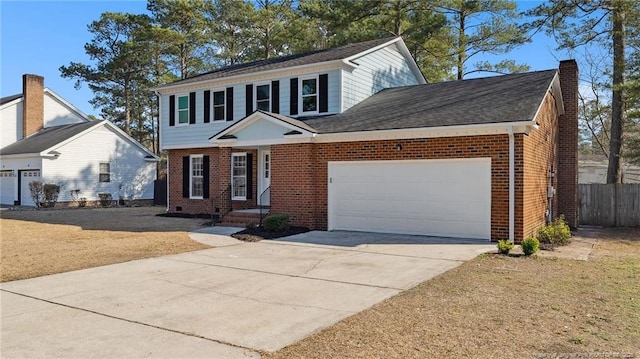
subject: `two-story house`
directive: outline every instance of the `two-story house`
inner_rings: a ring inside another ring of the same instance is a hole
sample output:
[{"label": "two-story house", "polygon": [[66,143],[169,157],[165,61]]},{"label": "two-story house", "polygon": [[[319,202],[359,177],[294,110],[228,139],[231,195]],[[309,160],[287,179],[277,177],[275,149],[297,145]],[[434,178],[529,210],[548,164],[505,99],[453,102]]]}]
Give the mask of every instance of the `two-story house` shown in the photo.
[{"label": "two-story house", "polygon": [[57,184],[62,187],[57,201],[62,205],[75,205],[80,198],[85,198],[88,203],[98,201],[100,193],[109,193],[115,201],[120,198],[152,203],[158,157],[109,121],[93,121],[74,106],[53,91],[44,87],[44,77],[28,74],[23,76],[23,93],[0,98],[1,141],[0,146],[0,205],[11,205],[34,206],[28,184],[35,181]]},{"label": "two-story house", "polygon": [[161,148],[168,151],[168,212],[222,215],[222,222],[258,220],[238,214],[266,205],[272,213],[288,214],[294,224],[322,230],[351,230],[492,239],[523,239],[551,218],[563,213],[571,225],[576,226],[577,176],[577,67],[574,61],[562,61],[560,69],[459,81],[427,84],[401,37],[352,44],[336,48],[231,66],[159,87]]}]

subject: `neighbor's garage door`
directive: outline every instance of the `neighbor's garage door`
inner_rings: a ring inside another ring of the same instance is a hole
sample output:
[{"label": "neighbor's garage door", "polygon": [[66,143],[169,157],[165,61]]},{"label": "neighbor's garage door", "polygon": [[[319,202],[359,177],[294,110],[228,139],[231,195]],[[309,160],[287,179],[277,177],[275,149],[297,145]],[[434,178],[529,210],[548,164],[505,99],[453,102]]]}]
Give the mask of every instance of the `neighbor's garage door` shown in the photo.
[{"label": "neighbor's garage door", "polygon": [[7,205],[14,205],[15,196],[17,181],[13,170],[0,170],[0,204]]},{"label": "neighbor's garage door", "polygon": [[20,180],[21,184],[21,194],[20,192],[21,204],[23,206],[36,206],[31,196],[31,193],[29,187],[29,183],[36,181],[41,181],[40,170],[22,170],[24,171],[19,171],[21,176]]},{"label": "neighbor's garage door", "polygon": [[491,160],[487,158],[475,159],[384,161],[349,162],[330,162],[328,169],[329,176],[328,203],[328,226],[330,230],[348,230],[490,239],[491,221]]}]

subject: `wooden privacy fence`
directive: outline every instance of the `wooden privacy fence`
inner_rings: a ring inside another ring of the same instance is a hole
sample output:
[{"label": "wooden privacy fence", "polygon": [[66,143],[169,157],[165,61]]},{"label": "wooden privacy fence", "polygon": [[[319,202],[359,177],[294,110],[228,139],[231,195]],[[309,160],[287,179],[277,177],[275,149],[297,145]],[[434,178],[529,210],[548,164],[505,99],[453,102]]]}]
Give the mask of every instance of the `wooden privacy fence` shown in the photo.
[{"label": "wooden privacy fence", "polygon": [[579,184],[579,199],[580,203],[579,221],[581,225],[594,225],[614,227],[629,227],[640,226],[640,184]]}]

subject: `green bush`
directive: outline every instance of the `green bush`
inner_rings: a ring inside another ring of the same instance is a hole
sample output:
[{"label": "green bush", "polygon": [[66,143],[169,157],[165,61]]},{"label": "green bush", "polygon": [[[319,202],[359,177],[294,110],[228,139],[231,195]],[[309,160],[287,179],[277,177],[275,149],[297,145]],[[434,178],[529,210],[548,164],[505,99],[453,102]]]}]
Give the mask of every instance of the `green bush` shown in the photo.
[{"label": "green bush", "polygon": [[276,215],[271,215],[265,218],[264,222],[264,226],[266,230],[273,232],[283,232],[288,230],[290,225],[290,219],[288,215],[284,214],[274,214]]},{"label": "green bush", "polygon": [[521,245],[523,252],[526,256],[529,256],[537,252],[539,248],[540,244],[539,240],[538,239],[534,237],[529,237],[531,238],[527,238],[522,241]]},{"label": "green bush", "polygon": [[550,224],[543,227],[539,229],[538,234],[538,238],[540,242],[543,246],[543,248],[552,248],[558,246],[562,246],[566,245],[570,243],[571,232],[569,227],[566,223],[563,216],[559,216],[553,220]]},{"label": "green bush", "polygon": [[514,248],[514,243],[513,243],[508,240],[499,240],[497,244],[497,246],[499,253],[504,254],[508,254],[510,250]]}]

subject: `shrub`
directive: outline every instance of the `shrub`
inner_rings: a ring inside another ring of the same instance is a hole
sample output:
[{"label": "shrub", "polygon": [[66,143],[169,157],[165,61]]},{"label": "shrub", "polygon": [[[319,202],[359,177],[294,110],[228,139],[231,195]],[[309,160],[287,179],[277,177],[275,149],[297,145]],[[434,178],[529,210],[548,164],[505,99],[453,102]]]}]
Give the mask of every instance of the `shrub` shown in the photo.
[{"label": "shrub", "polygon": [[264,226],[266,230],[273,232],[283,232],[288,230],[290,223],[290,219],[288,215],[284,214],[277,214],[275,215],[271,215],[265,218],[264,222]]},{"label": "shrub", "polygon": [[40,207],[43,201],[44,193],[44,186],[42,182],[38,181],[33,181],[29,183],[29,185],[30,195],[36,207]]},{"label": "shrub", "polygon": [[100,193],[98,194],[100,206],[103,207],[109,207],[111,204],[113,199],[111,194],[109,193]]},{"label": "shrub", "polygon": [[81,207],[86,207],[87,203],[87,199],[84,197],[80,197],[78,201],[78,206]]},{"label": "shrub", "polygon": [[522,241],[521,245],[523,252],[526,256],[529,256],[537,252],[539,248],[540,244],[539,240],[538,239],[534,237],[529,237],[531,238],[527,238]]},{"label": "shrub", "polygon": [[566,223],[563,216],[559,216],[553,220],[550,224],[543,227],[539,229],[538,234],[538,238],[540,242],[543,246],[543,248],[552,248],[557,246],[561,246],[569,244],[570,242],[571,233],[569,227]]},{"label": "shrub", "polygon": [[60,186],[56,184],[44,184],[43,189],[44,207],[50,208],[54,207],[59,195],[60,190]]},{"label": "shrub", "polygon": [[514,244],[508,240],[499,240],[497,246],[499,253],[504,254],[508,254],[510,250],[514,248]]}]

